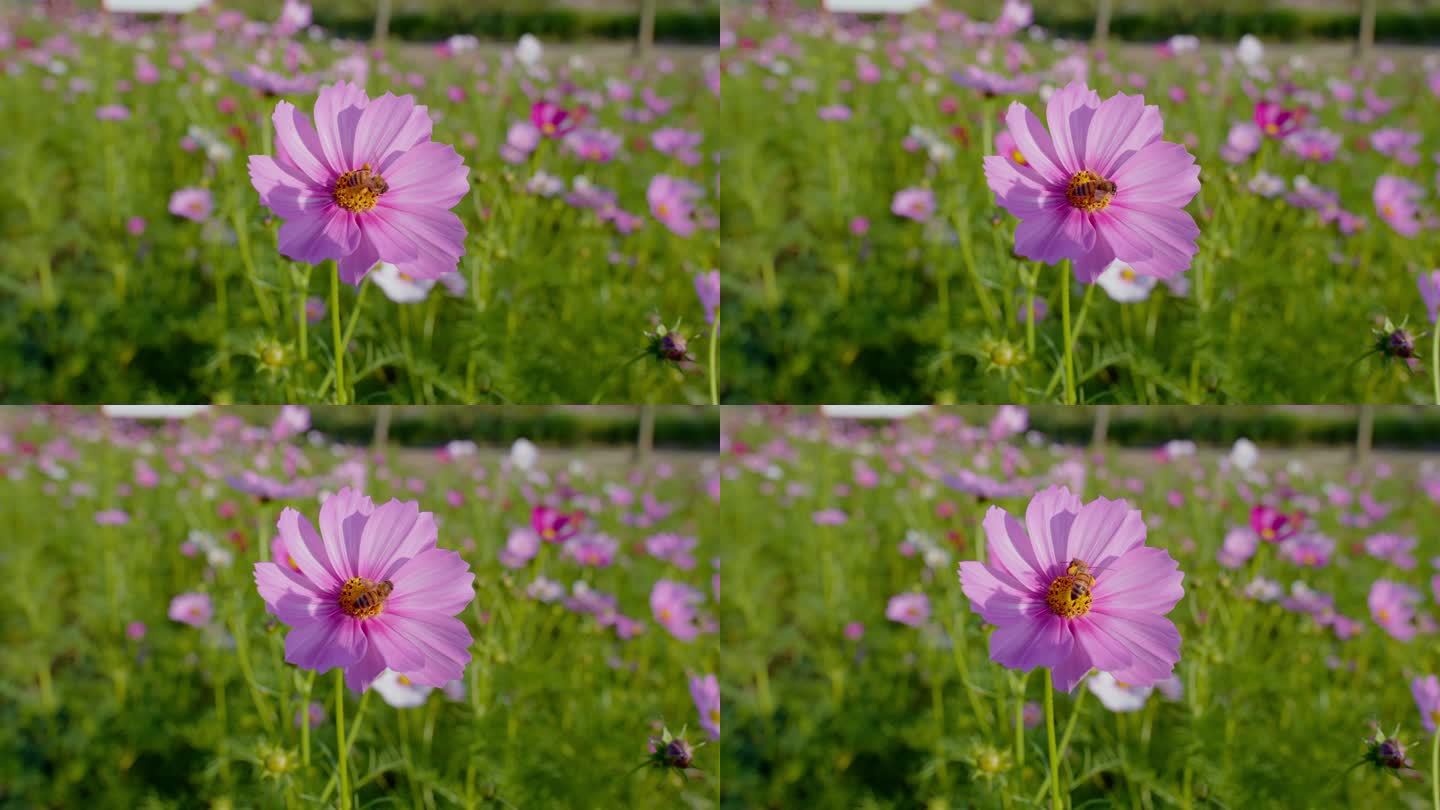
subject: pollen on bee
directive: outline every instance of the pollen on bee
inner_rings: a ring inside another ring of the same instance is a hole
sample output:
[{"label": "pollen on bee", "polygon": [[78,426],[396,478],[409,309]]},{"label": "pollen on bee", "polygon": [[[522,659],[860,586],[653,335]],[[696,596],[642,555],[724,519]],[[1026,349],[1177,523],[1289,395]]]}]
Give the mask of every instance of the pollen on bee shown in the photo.
[{"label": "pollen on bee", "polygon": [[1067,200],[1072,207],[1090,213],[1101,211],[1108,207],[1118,189],[1115,183],[1089,170],[1082,170],[1072,176],[1068,183],[1066,193]]},{"label": "pollen on bee", "polygon": [[1063,618],[1077,618],[1085,615],[1089,612],[1093,598],[1088,586],[1082,581],[1081,577],[1067,573],[1054,579],[1047,590],[1046,601],[1047,606],[1052,613]]},{"label": "pollen on bee", "polygon": [[375,207],[381,195],[390,189],[387,182],[366,163],[359,169],[344,173],[336,181],[331,195],[338,206],[353,212],[369,211]]},{"label": "pollen on bee", "polygon": [[342,586],[337,601],[341,609],[350,616],[359,619],[373,618],[382,612],[386,601],[393,590],[393,584],[388,580],[378,582],[358,577],[354,577],[347,580]]}]

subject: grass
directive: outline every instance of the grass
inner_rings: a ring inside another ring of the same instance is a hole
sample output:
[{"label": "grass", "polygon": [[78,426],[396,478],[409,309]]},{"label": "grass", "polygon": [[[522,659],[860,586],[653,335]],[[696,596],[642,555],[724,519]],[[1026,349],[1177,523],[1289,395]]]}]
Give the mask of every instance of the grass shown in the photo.
[{"label": "grass", "polygon": [[[182,808],[336,806],[338,763],[334,673],[308,672],[283,662],[286,628],[267,614],[252,577],[252,563],[266,557],[279,511],[291,505],[315,521],[320,501],[312,497],[264,501],[230,487],[221,476],[253,468],[284,481],[311,481],[318,490],[338,487],[336,472],[360,466],[376,504],[396,496],[437,514],[440,547],[460,552],[476,574],[475,598],[460,615],[474,639],[458,700],[437,690],[415,708],[395,708],[375,691],[344,696],[351,806],[584,808],[662,804],[714,807],[718,797],[719,746],[699,747],[690,779],[649,769],[635,773],[661,723],[703,741],[688,678],[717,670],[718,648],[709,634],[688,642],[673,637],[650,615],[649,592],[657,579],[678,580],[710,593],[712,501],[705,493],[703,455],[668,455],[645,467],[594,459],[594,453],[544,448],[534,473],[526,474],[491,452],[439,461],[434,452],[399,449],[368,459],[364,448],[293,439],[273,442],[266,424],[242,438],[241,422],[228,412],[177,426],[105,422],[93,410],[10,410],[0,415],[0,502],[28,507],[0,509],[0,528],[15,540],[0,551],[0,574],[8,584],[7,652],[0,664],[0,804],[19,807]],[[533,562],[515,570],[501,566],[496,553],[541,500],[588,511],[591,528],[619,540],[618,560],[609,567],[586,569],[548,543]],[[616,597],[618,611],[645,624],[644,633],[624,642],[593,617],[526,596],[540,575],[570,588],[580,581]],[[646,555],[642,541],[657,532],[704,533],[692,571]],[[202,628],[169,620],[166,607],[177,593],[207,593],[215,614]],[[642,498],[653,497],[672,512],[649,526],[637,521]],[[123,525],[100,525],[95,515],[117,508],[129,516]],[[214,548],[229,561],[181,551],[186,541]],[[310,701],[324,710],[310,727],[295,719]],[[146,625],[142,639],[126,635],[131,621]],[[148,487],[141,467],[153,470],[159,480]],[[636,498],[622,506],[621,490]]]},{"label": "grass", "polygon": [[[722,535],[748,539],[727,555],[722,677],[734,690],[732,732],[724,741],[727,792],[736,807],[891,808],[1015,808],[1052,806],[1045,780],[1051,760],[1059,765],[1062,806],[1073,808],[1431,806],[1430,743],[1409,690],[1411,679],[1437,670],[1432,627],[1405,643],[1376,625],[1366,602],[1372,583],[1381,577],[1413,586],[1422,596],[1417,611],[1432,616],[1433,545],[1425,538],[1437,515],[1436,470],[1420,468],[1418,454],[1396,454],[1359,469],[1325,453],[1266,447],[1252,473],[1242,473],[1213,451],[1163,464],[1150,452],[1120,451],[1086,455],[1077,447],[986,437],[988,415],[945,411],[893,425],[819,420],[813,411],[728,410],[724,428],[727,444]],[[957,562],[982,558],[981,517],[991,505],[1022,514],[1029,497],[976,498],[942,484],[941,475],[961,468],[1000,479],[1081,480],[1085,498],[1125,498],[1144,514],[1150,544],[1169,551],[1184,574],[1185,595],[1169,616],[1181,631],[1179,701],[1153,694],[1137,712],[1111,712],[1083,685],[1073,694],[1053,694],[1059,754],[1052,760],[1042,708],[1049,688],[1041,673],[1009,671],[989,659],[986,626],[969,606],[956,577]],[[1238,569],[1221,567],[1216,553],[1230,529],[1248,525],[1250,507],[1261,499],[1308,514],[1307,531],[1332,537],[1337,547],[1327,564],[1306,569],[1268,543]],[[1346,641],[1308,615],[1244,596],[1257,576],[1277,581],[1286,591],[1297,581],[1334,596],[1334,610],[1360,623],[1362,632]],[[1361,758],[1372,719],[1405,741],[1420,777],[1348,768]],[[1412,570],[1369,555],[1361,543],[1383,531],[1421,538]],[[927,595],[931,615],[917,628],[886,620],[887,600],[911,592]],[[1358,499],[1367,494],[1389,509],[1383,517],[1360,526]],[[864,627],[858,639],[845,634],[852,621]],[[840,512],[844,519],[816,520],[821,511]]]}]

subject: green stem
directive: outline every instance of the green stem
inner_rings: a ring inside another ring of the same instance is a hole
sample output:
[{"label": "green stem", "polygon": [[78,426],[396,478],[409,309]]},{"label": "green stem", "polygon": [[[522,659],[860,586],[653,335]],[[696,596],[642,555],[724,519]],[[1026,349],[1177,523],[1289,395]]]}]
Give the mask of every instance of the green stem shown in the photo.
[{"label": "green stem", "polygon": [[[1072,712],[1060,741],[1060,757],[1063,758],[1068,749],[1069,744],[1080,713],[1080,707],[1088,689],[1077,690]],[[1032,799],[1032,804],[1038,804],[1043,796],[1047,786],[1051,782],[1051,778],[1047,775],[1046,784],[1041,786]],[[1047,692],[1051,686],[1047,683]]]},{"label": "green stem", "polygon": [[310,699],[315,675],[315,671],[309,671],[304,684],[301,717],[301,735],[302,763],[308,769],[310,762]]},{"label": "green stem", "polygon": [[1025,749],[1024,742],[1024,712],[1026,688],[1030,672],[1025,672],[1022,676],[1019,687],[1017,691],[1014,718],[1015,747],[1016,763],[1017,768],[1023,765]]},{"label": "green stem", "polygon": [[[1440,321],[1437,321],[1432,327],[1432,376],[1434,388],[1434,393],[1436,404],[1440,404]],[[1440,801],[1437,801],[1437,807],[1440,807]]]},{"label": "green stem", "polygon": [[1434,810],[1440,810],[1440,728],[1432,736],[1432,760],[1431,767],[1432,789],[1432,799]]},{"label": "green stem", "polygon": [[1072,346],[1070,304],[1071,269],[1070,264],[1067,260],[1063,265],[1061,273],[1062,321],[1063,345],[1064,400],[1066,405],[1076,405],[1075,380]]},{"label": "green stem", "polygon": [[[1049,780],[1051,791],[1053,810],[1063,810],[1063,805],[1060,793],[1059,778],[1059,761],[1057,753],[1054,718],[1053,684],[1047,682],[1051,679],[1049,668],[1044,670],[1047,683],[1044,684],[1045,700],[1045,710],[1049,759]],[[1068,321],[1068,291],[1066,296],[1067,323]],[[1068,264],[1065,281],[1068,290]]]},{"label": "green stem", "polygon": [[[351,806],[351,797],[347,771],[348,747],[345,735],[344,700],[344,669],[336,668],[335,673],[335,707],[337,730],[338,784],[341,810],[348,810]],[[338,277],[332,284],[332,295],[338,281]],[[338,336],[338,319],[335,328]]]},{"label": "green stem", "polygon": [[[710,390],[712,405],[719,405],[718,396],[717,344],[720,327],[720,314],[717,310],[713,321],[710,340],[709,353]],[[1440,403],[1440,393],[1437,393],[1437,403]],[[1437,386],[1440,386],[1440,381],[1437,381]]]},{"label": "green stem", "polygon": [[343,358],[344,349],[341,341],[341,337],[338,270],[331,273],[330,298],[333,343],[334,347],[335,403],[341,405],[345,404],[345,387],[344,383]]}]

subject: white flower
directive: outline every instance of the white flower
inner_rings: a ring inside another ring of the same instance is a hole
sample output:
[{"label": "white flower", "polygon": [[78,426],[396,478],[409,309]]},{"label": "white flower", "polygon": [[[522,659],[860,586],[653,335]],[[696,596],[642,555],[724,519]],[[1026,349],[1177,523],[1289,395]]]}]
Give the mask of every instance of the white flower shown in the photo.
[{"label": "white flower", "polygon": [[1117,258],[1101,273],[1097,280],[1100,285],[1111,298],[1120,303],[1132,303],[1146,300],[1157,283],[1156,278],[1138,275],[1131,266]]},{"label": "white flower", "polygon": [[535,67],[543,57],[543,46],[537,37],[527,33],[521,37],[516,46],[514,54],[518,62],[527,68]]},{"label": "white flower", "polygon": [[1243,471],[1248,471],[1255,465],[1259,458],[1259,452],[1257,446],[1247,438],[1241,438],[1236,441],[1232,448],[1229,458],[1230,463],[1236,468]]},{"label": "white flower", "polygon": [[[396,303],[415,303],[425,300],[436,281],[429,279],[414,279],[400,272],[396,266],[388,263],[381,262],[371,271],[370,276],[388,297]],[[445,274],[439,281],[455,296],[463,295],[467,288],[467,282],[459,272]]]},{"label": "white flower", "polygon": [[1197,37],[1188,35],[1175,35],[1169,41],[1169,46],[1171,51],[1176,54],[1188,53],[1198,50],[1199,45],[1199,41]]},{"label": "white flower", "polygon": [[539,453],[537,448],[530,440],[523,438],[518,438],[511,447],[510,462],[521,471],[529,471],[537,461]]},{"label": "white flower", "polygon": [[412,708],[424,705],[432,687],[416,685],[405,676],[387,668],[376,679],[372,685],[386,703],[395,708]]},{"label": "white flower", "polygon": [[1137,687],[1119,682],[1108,672],[1098,672],[1086,679],[1086,684],[1090,691],[1095,694],[1106,708],[1113,712],[1121,713],[1138,711],[1143,708],[1154,687]]},{"label": "white flower", "polygon": [[[1249,190],[1261,196],[1269,198],[1277,196],[1286,190],[1286,183],[1283,178],[1263,172],[1258,172],[1251,180],[1248,185]],[[1305,179],[1301,177],[1296,181]]]},{"label": "white flower", "polygon": [[1246,34],[1241,39],[1236,49],[1236,57],[1240,62],[1248,67],[1253,67],[1260,63],[1264,55],[1264,47],[1258,38],[1250,34]]},{"label": "white flower", "polygon": [[478,451],[478,447],[475,442],[468,440],[456,440],[448,443],[445,447],[447,454],[452,458],[457,458],[471,456],[475,455]]},{"label": "white flower", "polygon": [[1194,456],[1197,449],[1196,445],[1193,441],[1185,440],[1173,440],[1168,442],[1164,445],[1163,450],[1166,456],[1171,459],[1175,459]]}]

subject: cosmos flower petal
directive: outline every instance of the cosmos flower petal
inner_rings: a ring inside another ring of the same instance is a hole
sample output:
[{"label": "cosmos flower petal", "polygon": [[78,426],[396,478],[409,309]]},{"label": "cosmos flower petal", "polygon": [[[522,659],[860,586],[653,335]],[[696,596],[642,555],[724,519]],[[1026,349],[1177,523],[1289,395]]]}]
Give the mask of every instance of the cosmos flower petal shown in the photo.
[{"label": "cosmos flower petal", "polygon": [[1146,610],[1162,613],[1168,613],[1184,595],[1182,583],[1184,575],[1179,570],[1178,564],[1163,548],[1141,546],[1129,550],[1097,575],[1097,586],[1094,592],[1094,605],[1097,610],[1111,605],[1134,610]]},{"label": "cosmos flower petal", "polygon": [[417,209],[401,212],[387,211],[386,215],[396,227],[402,229],[412,237],[418,250],[416,260],[395,263],[401,272],[415,279],[438,279],[456,271],[458,267],[459,257],[463,255],[464,225],[453,212],[438,208]]},{"label": "cosmos flower petal", "polygon": [[1025,671],[1038,667],[1054,667],[1070,655],[1073,645],[1073,638],[1069,628],[1064,620],[1042,609],[1024,622],[998,627],[991,636],[989,645],[991,658],[1004,666]]},{"label": "cosmos flower petal", "polygon": [[998,575],[1003,573],[1013,583],[1017,592],[1042,592],[1048,581],[1048,562],[1038,556],[1033,544],[1024,527],[1012,516],[998,506],[993,506],[988,509],[982,525],[986,534],[988,551],[994,572]]},{"label": "cosmos flower petal", "polygon": [[415,104],[413,96],[396,96],[390,92],[377,98],[371,99],[361,113],[353,137],[353,161],[360,164],[369,163],[374,171],[383,173],[381,167],[381,159],[394,150],[396,138],[407,125]]},{"label": "cosmos flower petal", "polygon": [[1118,94],[1101,102],[1088,131],[1085,152],[1086,167],[1103,177],[1110,177],[1143,147],[1160,137],[1163,127],[1157,108],[1144,105],[1143,97]]},{"label": "cosmos flower petal", "polygon": [[269,562],[255,563],[253,572],[258,591],[266,604],[267,610],[287,625],[294,626],[316,616],[329,611],[334,602],[322,596],[308,580],[284,566]]},{"label": "cosmos flower petal", "polygon": [[431,612],[391,610],[386,615],[391,628],[404,635],[425,653],[425,666],[419,669],[403,672],[417,685],[438,686],[460,677],[470,658],[469,647],[473,640],[464,623],[453,617]]},{"label": "cosmos flower petal", "polygon": [[1073,259],[1073,267],[1077,280],[1087,284],[1094,283],[1117,257],[1109,242],[1100,238],[1097,233],[1097,239],[1093,248],[1087,253]]},{"label": "cosmos flower petal", "polygon": [[469,192],[468,171],[462,159],[451,145],[434,142],[429,142],[413,147],[394,160],[384,177],[391,188],[383,198],[390,206],[429,205],[448,209],[453,206]]},{"label": "cosmos flower petal", "polygon": [[1035,495],[1028,504],[1025,517],[1026,530],[1034,546],[1036,558],[1040,561],[1041,571],[1050,576],[1058,575],[1072,558],[1076,556],[1069,543],[1072,523],[1082,508],[1082,501],[1065,487],[1051,486]]},{"label": "cosmos flower petal", "polygon": [[1074,517],[1070,530],[1069,556],[1085,561],[1099,573],[1111,565],[1127,551],[1144,543],[1146,536],[1146,529],[1139,511],[1132,508],[1127,501],[1099,498],[1083,505]]},{"label": "cosmos flower petal", "polygon": [[317,216],[309,216],[287,220],[281,226],[278,236],[278,248],[282,254],[297,261],[316,263],[327,259],[338,258],[354,250],[358,242],[359,230],[355,226],[352,214],[338,206],[330,205]]},{"label": "cosmos flower petal", "polygon": [[433,124],[426,105],[413,105],[403,126],[393,137],[391,143],[379,159],[378,168],[387,178],[398,160],[408,153],[411,148],[422,145],[431,139]]},{"label": "cosmos flower petal", "polygon": [[294,166],[315,186],[326,186],[335,176],[325,162],[324,153],[317,134],[309,118],[287,101],[279,101],[272,115],[272,122],[276,129],[276,140],[277,156],[283,155],[283,161]]},{"label": "cosmos flower petal", "polygon": [[293,508],[284,508],[277,522],[277,528],[291,557],[304,575],[315,585],[317,592],[338,592],[342,583],[332,563],[324,541],[306,517]]},{"label": "cosmos flower petal", "polygon": [[258,192],[263,203],[284,220],[322,212],[331,202],[329,192],[312,186],[309,179],[299,169],[263,155],[249,157],[248,167],[252,185]]},{"label": "cosmos flower petal", "polygon": [[1151,244],[1138,229],[1134,228],[1126,218],[1109,211],[1101,211],[1093,214],[1097,235],[1095,253],[1102,249],[1129,264],[1134,265],[1154,257],[1154,250]]},{"label": "cosmos flower petal", "polygon": [[439,613],[454,614],[463,609],[474,597],[473,581],[475,575],[470,572],[468,563],[455,551],[431,547],[404,561],[388,578],[395,584],[396,592],[390,601],[392,609],[404,610],[409,606]]},{"label": "cosmos flower petal", "polygon": [[389,668],[401,671],[419,669],[424,666],[425,660],[423,651],[413,642],[401,633],[391,628],[388,622],[383,616],[362,624],[369,645],[379,653]]},{"label": "cosmos flower petal", "polygon": [[364,692],[387,667],[384,658],[379,649],[372,644],[367,643],[366,654],[345,670],[345,680],[348,688],[357,692]]},{"label": "cosmos flower petal", "polygon": [[[342,282],[358,287],[366,275],[381,259],[381,254],[372,237],[373,229],[368,229],[361,225],[361,237],[354,251],[340,258],[337,262],[337,269]],[[365,218],[370,222],[374,222],[376,218]]]},{"label": "cosmos flower petal", "polygon": [[1053,264],[1065,258],[1088,252],[1095,244],[1095,230],[1091,219],[1081,211],[1060,202],[1048,209],[1020,221],[1015,230],[1015,252],[1029,259]]},{"label": "cosmos flower petal", "polygon": [[997,626],[1033,613],[1038,608],[1044,608],[1044,603],[1032,594],[1015,587],[1014,582],[1002,569],[989,567],[977,561],[965,561],[960,564],[960,575],[963,591],[986,622]]},{"label": "cosmos flower petal", "polygon": [[383,214],[362,218],[361,225],[363,238],[369,241],[379,255],[379,260],[393,264],[398,262],[415,260],[419,254],[415,243],[411,237],[392,225],[388,217]]},{"label": "cosmos flower petal", "polygon": [[355,489],[346,486],[326,500],[320,511],[320,530],[334,570],[343,580],[359,576],[359,563],[361,538],[368,518],[375,510],[372,500]]},{"label": "cosmos flower petal", "polygon": [[366,523],[360,543],[365,550],[364,558],[358,561],[361,576],[378,581],[393,578],[394,573],[404,562],[425,550],[434,547],[438,535],[432,512],[421,513],[416,502],[403,502],[393,499],[375,510]]},{"label": "cosmos flower petal", "polygon": [[1096,664],[1092,659],[1090,649],[1082,645],[1079,632],[1074,632],[1073,636],[1074,642],[1069,654],[1055,664],[1052,669],[1052,684],[1056,690],[1067,692],[1072,690]]},{"label": "cosmos flower petal", "polygon": [[285,659],[288,663],[322,672],[335,667],[346,667],[363,658],[368,647],[366,638],[360,627],[361,623],[344,615],[337,606],[328,614],[294,627],[286,637],[286,650]]},{"label": "cosmos flower petal", "polygon": [[1123,206],[1133,204],[1158,204],[1184,207],[1191,201],[1200,189],[1199,175],[1200,169],[1194,158],[1182,144],[1158,141],[1146,145],[1112,175],[1108,175],[1120,190],[1113,203]]},{"label": "cosmos flower petal", "polygon": [[363,89],[348,82],[343,81],[320,89],[314,107],[315,126],[325,163],[334,177],[360,167],[354,152],[355,134],[368,99]]},{"label": "cosmos flower petal", "polygon": [[1003,157],[987,156],[984,160],[984,169],[988,186],[995,195],[997,204],[1013,215],[1023,219],[1039,215],[1047,215],[1067,204],[1063,195],[1041,180],[1033,171],[1017,166]]},{"label": "cosmos flower petal", "polygon": [[[1085,150],[1092,122],[1100,103],[1098,94],[1076,80],[1052,95],[1047,105],[1046,118],[1056,154],[1067,179],[1071,175],[1085,168]],[[1021,146],[1022,154],[1028,155]]]},{"label": "cosmos flower petal", "polygon": [[1176,277],[1189,268],[1198,250],[1196,241],[1200,232],[1193,219],[1183,209],[1159,204],[1124,205],[1124,227],[1148,242],[1153,250],[1151,257],[1127,261],[1138,274],[1165,279]]},{"label": "cosmos flower petal", "polygon": [[1071,174],[1062,166],[1050,134],[1035,115],[1023,104],[1012,102],[1006,113],[1007,128],[1017,147],[1026,160],[1044,180],[1053,183],[1064,183]]},{"label": "cosmos flower petal", "polygon": [[1133,657],[1131,665],[1125,669],[1111,672],[1117,680],[1136,686],[1150,686],[1169,676],[1179,658],[1180,634],[1168,618],[1150,611],[1108,608],[1103,611],[1093,609],[1087,616],[1093,626],[1125,646]]}]

